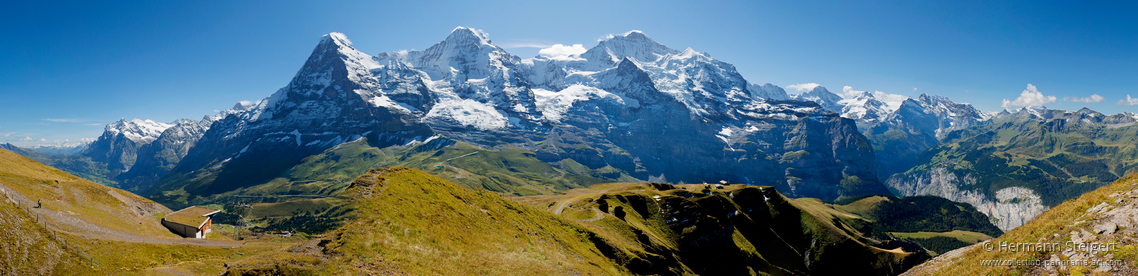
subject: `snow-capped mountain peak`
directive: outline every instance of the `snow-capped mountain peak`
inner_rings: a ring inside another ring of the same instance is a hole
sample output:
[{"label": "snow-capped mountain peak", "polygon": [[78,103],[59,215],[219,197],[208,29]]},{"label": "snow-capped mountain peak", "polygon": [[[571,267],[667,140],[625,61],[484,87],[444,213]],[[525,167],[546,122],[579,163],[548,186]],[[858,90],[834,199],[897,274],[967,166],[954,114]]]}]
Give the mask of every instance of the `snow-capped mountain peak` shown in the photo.
[{"label": "snow-capped mountain peak", "polygon": [[[406,53],[407,62],[416,69],[424,71],[433,81],[448,79],[461,82],[471,79],[482,79],[487,78],[493,69],[506,67],[507,64],[517,63],[520,59],[508,53],[503,49],[493,44],[486,33],[472,28],[464,27],[458,27],[451,32],[446,39],[422,51],[415,51]],[[400,53],[390,54],[398,56]]]},{"label": "snow-capped mountain peak", "polygon": [[329,42],[334,43],[341,46],[348,47],[352,47],[351,41],[347,39],[343,33],[336,32],[332,32],[323,36],[322,39]]},{"label": "snow-capped mountain peak", "polygon": [[620,36],[614,36],[610,39],[599,42],[599,44],[580,56],[592,62],[601,62],[607,65],[615,65],[627,56],[635,59],[640,62],[654,62],[667,55],[674,55],[681,54],[681,52],[667,47],[653,40],[642,32],[633,30]]},{"label": "snow-capped mountain peak", "polygon": [[122,134],[128,139],[137,143],[148,143],[153,141],[159,137],[165,130],[173,126],[173,124],[162,123],[150,120],[145,120],[135,119],[128,121],[123,118],[116,122],[105,126],[105,132],[109,132],[113,135]]},{"label": "snow-capped mountain peak", "polygon": [[462,43],[476,43],[479,45],[493,45],[490,40],[486,32],[468,27],[460,26],[453,29],[451,33],[444,41]]},{"label": "snow-capped mountain peak", "polygon": [[837,113],[842,113],[843,106],[838,102],[844,99],[840,96],[829,91],[824,87],[819,85],[807,92],[796,95],[793,98],[797,100],[816,102],[826,110]]},{"label": "snow-capped mountain peak", "polygon": [[785,90],[779,86],[768,83],[761,85],[756,84],[752,83],[748,88],[752,96],[757,99],[778,100],[786,100],[790,99]]}]

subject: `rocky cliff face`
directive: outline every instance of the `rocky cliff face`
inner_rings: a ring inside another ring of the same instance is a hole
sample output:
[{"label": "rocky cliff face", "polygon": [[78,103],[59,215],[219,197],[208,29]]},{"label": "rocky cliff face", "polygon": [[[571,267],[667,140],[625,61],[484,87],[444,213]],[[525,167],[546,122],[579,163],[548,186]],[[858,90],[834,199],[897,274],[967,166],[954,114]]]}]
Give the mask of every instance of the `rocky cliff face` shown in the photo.
[{"label": "rocky cliff face", "polygon": [[898,178],[891,178],[886,184],[901,196],[911,196],[928,195],[942,197],[957,202],[967,203],[973,206],[979,211],[987,215],[996,226],[1005,232],[1025,223],[1049,208],[1043,205],[1039,195],[1030,189],[1021,187],[1010,187],[997,190],[994,197],[990,197],[979,191],[962,189],[976,184],[976,178],[970,174],[958,177],[956,173],[951,172],[944,168],[935,168],[923,174],[912,176],[908,179]]}]

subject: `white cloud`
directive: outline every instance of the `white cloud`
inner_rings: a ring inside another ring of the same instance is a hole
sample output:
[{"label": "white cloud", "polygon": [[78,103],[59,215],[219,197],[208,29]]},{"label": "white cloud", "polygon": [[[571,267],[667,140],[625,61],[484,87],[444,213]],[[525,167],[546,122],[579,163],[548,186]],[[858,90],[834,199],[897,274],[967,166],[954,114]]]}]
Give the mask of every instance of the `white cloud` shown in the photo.
[{"label": "white cloud", "polygon": [[18,139],[18,141],[30,141],[33,139],[29,137],[24,137],[26,138]]},{"label": "white cloud", "polygon": [[571,56],[578,55],[585,53],[588,50],[581,44],[575,44],[568,46],[561,44],[555,44],[545,48],[538,51],[539,55],[545,56],[554,59],[571,59]]},{"label": "white cloud", "polygon": [[853,90],[852,86],[843,86],[843,93],[842,97],[845,98],[853,98],[858,96],[866,92],[867,91],[863,91]]},{"label": "white cloud", "polygon": [[1118,105],[1138,105],[1138,98],[1132,98],[1128,93],[1125,100],[1120,100],[1114,104]]},{"label": "white cloud", "polygon": [[917,91],[918,89],[915,87],[913,87],[913,92]]},{"label": "white cloud", "polygon": [[1089,97],[1084,98],[1074,97],[1065,97],[1064,100],[1067,101],[1073,102],[1090,103],[1097,103],[1102,102],[1106,99],[1100,95],[1094,94]]},{"label": "white cloud", "polygon": [[1037,89],[1034,85],[1028,84],[1026,89],[1021,94],[1018,98],[1012,101],[1003,98],[1001,106],[1002,107],[1006,108],[1010,106],[1039,106],[1056,101],[1058,97],[1052,96],[1045,96],[1040,92]]},{"label": "white cloud", "polygon": [[800,84],[789,85],[785,88],[796,90],[800,92],[807,92],[812,90],[820,85],[816,83],[802,83]]},{"label": "white cloud", "polygon": [[613,34],[608,34],[606,35],[595,39],[599,42],[604,41],[615,38],[615,35]]},{"label": "white cloud", "polygon": [[46,142],[48,141],[44,138],[42,138],[38,141],[41,142]]},{"label": "white cloud", "polygon": [[11,133],[7,133],[2,136],[6,138],[12,135]]}]

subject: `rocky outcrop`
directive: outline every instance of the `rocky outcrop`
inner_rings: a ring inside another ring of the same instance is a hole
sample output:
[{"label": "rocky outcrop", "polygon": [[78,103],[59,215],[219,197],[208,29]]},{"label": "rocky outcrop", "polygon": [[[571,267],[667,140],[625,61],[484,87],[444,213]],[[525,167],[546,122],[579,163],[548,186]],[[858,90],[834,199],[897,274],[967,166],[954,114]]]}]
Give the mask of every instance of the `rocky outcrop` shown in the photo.
[{"label": "rocky outcrop", "polygon": [[[1106,201],[1092,207],[1075,219],[1072,226],[1086,226],[1068,233],[1058,234],[1060,238],[1069,238],[1073,244],[1104,244],[1106,248],[1099,250],[1084,250],[1071,246],[1055,254],[1051,254],[1048,263],[1035,269],[1032,274],[1049,274],[1054,275],[1064,271],[1065,267],[1056,265],[1058,260],[1096,264],[1092,272],[1097,273],[1109,273],[1117,275],[1133,275],[1138,272],[1138,268],[1120,263],[1117,259],[1127,260],[1115,254],[1124,254],[1118,250],[1124,246],[1138,243],[1138,196],[1138,190],[1130,190],[1117,192],[1110,194]],[[1106,252],[1104,254],[1094,251]]]},{"label": "rocky outcrop", "polygon": [[994,197],[975,190],[962,190],[961,187],[968,187],[976,184],[976,178],[965,172],[963,176],[957,176],[958,172],[951,172],[945,168],[939,167],[931,169],[923,174],[890,178],[885,184],[899,196],[911,196],[928,195],[941,197],[958,202],[967,203],[975,207],[979,211],[989,216],[993,223],[1003,231],[1008,231],[1025,223],[1049,208],[1043,205],[1040,196],[1030,189],[1021,187],[1010,187],[997,190]]},{"label": "rocky outcrop", "polygon": [[1138,275],[1135,259],[1138,238],[1138,178],[1131,176],[1057,205],[1030,222],[991,240],[948,252],[909,270],[902,275],[953,275],[963,273],[974,275]]}]

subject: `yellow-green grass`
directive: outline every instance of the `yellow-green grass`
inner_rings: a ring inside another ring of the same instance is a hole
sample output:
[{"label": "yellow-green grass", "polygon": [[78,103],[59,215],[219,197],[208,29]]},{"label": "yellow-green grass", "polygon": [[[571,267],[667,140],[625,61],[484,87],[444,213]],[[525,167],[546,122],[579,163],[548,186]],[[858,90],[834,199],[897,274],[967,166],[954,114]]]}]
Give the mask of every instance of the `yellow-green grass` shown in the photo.
[{"label": "yellow-green grass", "polygon": [[[96,262],[93,269],[82,269],[75,274],[90,275],[136,275],[166,274],[160,270],[173,270],[195,275],[216,275],[225,270],[225,263],[260,255],[272,256],[282,251],[285,244],[266,242],[252,243],[236,247],[212,247],[188,245],[178,245],[134,243],[80,238],[69,235],[68,240],[70,245],[84,252]],[[81,263],[91,264],[86,258]]]},{"label": "yellow-green grass", "polygon": [[233,248],[221,247],[204,247],[189,245],[169,245],[123,242],[96,239],[48,230],[20,207],[0,199],[0,225],[8,230],[0,241],[0,271],[13,273],[17,275],[141,275],[164,274],[172,270],[194,275],[215,275],[224,270],[224,263],[271,251],[282,246],[278,244],[266,243]]},{"label": "yellow-green grass", "polygon": [[14,275],[45,275],[49,274],[62,275],[70,275],[79,274],[91,270],[93,265],[78,253],[65,247],[64,242],[56,238],[32,217],[18,207],[3,200],[4,196],[0,195],[0,227],[4,228],[3,236],[0,240],[0,272],[10,273]]},{"label": "yellow-green grass", "polygon": [[890,201],[889,197],[881,196],[872,196],[870,197],[864,198],[845,205],[828,205],[835,209],[854,214],[867,214],[884,202]]},{"label": "yellow-green grass", "polygon": [[986,234],[968,231],[956,230],[949,232],[918,232],[914,233],[898,232],[891,232],[890,234],[898,238],[906,239],[909,238],[921,238],[944,237],[954,238],[955,239],[972,244],[991,239],[993,239]]},{"label": "yellow-green grass", "polygon": [[[297,263],[293,266],[320,274],[357,274],[388,273],[464,275],[512,274],[521,275],[586,274],[625,274],[624,270],[602,255],[590,240],[590,232],[574,223],[537,209],[511,201],[491,192],[469,190],[422,171],[403,168],[391,168],[374,171],[359,178],[345,196],[354,198],[352,205],[358,215],[357,219],[338,229],[327,234],[323,252],[335,257],[326,264]],[[266,259],[260,263],[247,263],[251,267],[279,261]]]},{"label": "yellow-green grass", "polygon": [[[174,238],[176,236],[160,225],[154,217],[141,215],[135,212],[134,207],[111,195],[115,192],[129,201],[142,207],[156,210],[160,213],[169,213],[169,209],[151,201],[126,191],[101,185],[75,176],[6,150],[0,150],[0,183],[29,199],[28,205],[38,201],[42,202],[42,211],[58,212],[81,220],[86,223],[93,224],[107,228],[147,237]],[[82,232],[86,229],[66,228],[67,231]],[[55,223],[56,227],[65,227],[68,225]],[[21,205],[26,208],[31,206]]]},{"label": "yellow-green grass", "polygon": [[[1090,208],[1103,202],[1114,202],[1111,194],[1121,191],[1128,191],[1138,189],[1138,175],[1133,174],[1108,185],[1084,194],[1074,199],[1069,200],[1047,211],[1025,224],[1012,230],[990,241],[996,244],[1001,242],[1016,243],[1057,242],[1061,244],[1070,240],[1068,233],[1088,228],[1087,224],[1074,224],[1074,222]],[[987,250],[982,246],[971,246],[957,258],[949,260],[947,265],[939,266],[939,270],[933,271],[923,270],[916,275],[1025,275],[1033,266],[983,266],[981,260],[1047,260],[1053,253],[1063,257],[1058,252],[1032,251]],[[1132,267],[1138,266],[1138,250],[1132,245],[1119,245],[1117,252],[1113,252],[1115,260],[1122,260]],[[1073,275],[1088,272],[1090,267],[1074,267],[1068,272]],[[1058,239],[1054,234],[1059,234]]]},{"label": "yellow-green grass", "polygon": [[[284,243],[256,242],[237,247],[183,245],[184,240],[157,223],[169,209],[129,192],[96,184],[7,151],[0,149],[0,183],[8,187],[7,196],[0,194],[0,226],[6,230],[0,240],[0,272],[9,272],[18,275],[147,275],[180,272],[194,275],[217,274],[225,269],[224,263],[278,250],[289,245]],[[115,239],[140,239],[136,242],[104,239],[99,234],[90,232],[83,225],[93,225],[124,232],[129,235]],[[56,221],[52,216],[36,215],[28,212],[50,212],[81,221],[78,228]],[[136,207],[151,209],[141,213],[156,212],[145,216],[135,212]],[[20,195],[33,202],[12,203]],[[222,235],[213,234],[209,240],[228,240]],[[42,199],[42,208],[34,208],[36,199]],[[111,196],[112,192],[121,196],[124,200]]]}]

